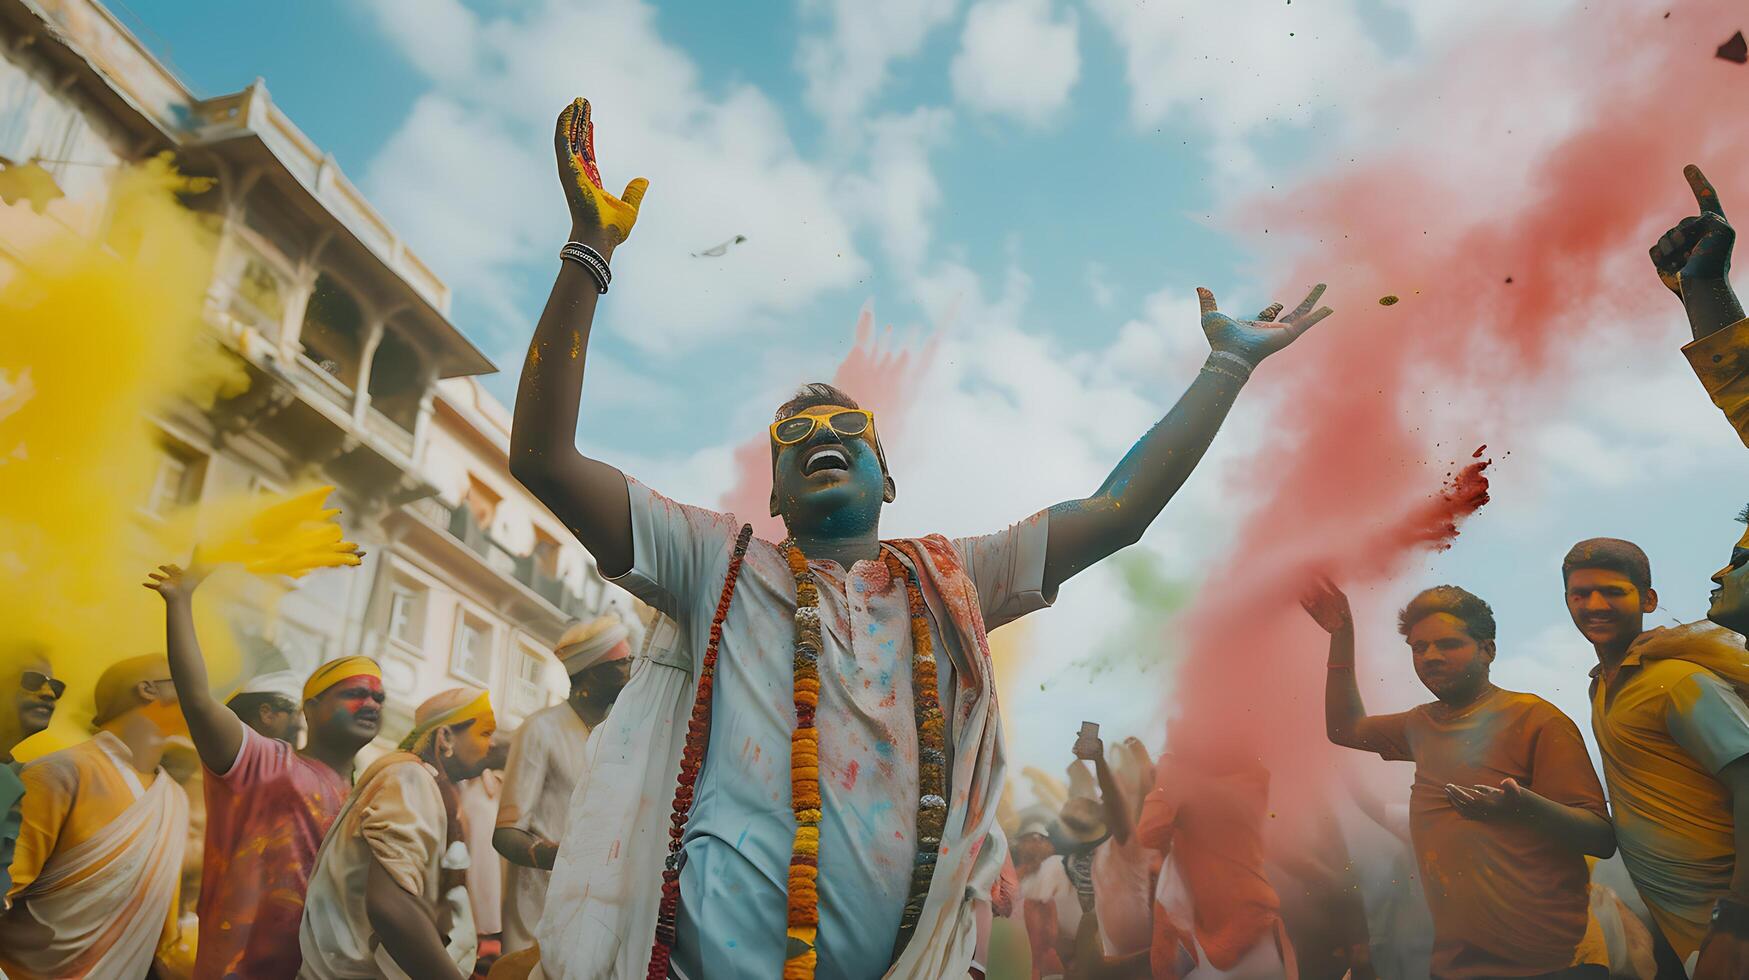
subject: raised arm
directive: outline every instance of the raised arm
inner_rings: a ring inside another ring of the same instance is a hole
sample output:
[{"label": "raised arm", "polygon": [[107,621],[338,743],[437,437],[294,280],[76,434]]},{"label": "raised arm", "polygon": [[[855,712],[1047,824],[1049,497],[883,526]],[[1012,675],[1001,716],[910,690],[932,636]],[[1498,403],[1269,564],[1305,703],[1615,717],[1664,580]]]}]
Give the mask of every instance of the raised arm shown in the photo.
[{"label": "raised arm", "polygon": [[1103,742],[1097,735],[1088,734],[1078,737],[1073,750],[1077,758],[1091,761],[1095,770],[1107,827],[1115,841],[1120,845],[1127,844],[1134,833],[1131,804],[1122,789],[1118,786],[1106,760]]},{"label": "raised arm", "polygon": [[[624,475],[616,467],[580,454],[575,444],[587,347],[597,303],[603,292],[592,272],[580,262],[561,261],[557,279],[539,320],[525,360],[516,400],[509,459],[510,472],[563,522],[594,557],[604,575],[625,573],[632,561],[630,510]],[[588,101],[578,98],[560,114],[554,139],[558,168],[572,218],[571,239],[589,246],[606,259],[628,237],[648,182],[640,178],[631,181],[619,199],[603,190],[593,146],[593,130]]]},{"label": "raised arm", "polygon": [[1052,506],[1044,572],[1045,594],[1052,595],[1063,581],[1137,540],[1187,479],[1205,453],[1251,371],[1264,358],[1286,346],[1331,312],[1328,307],[1313,309],[1326,287],[1320,283],[1279,324],[1274,320],[1284,307],[1274,303],[1251,321],[1235,320],[1219,312],[1212,292],[1198,288],[1202,326],[1212,350],[1205,366],[1170,411],[1137,442],[1091,496]]},{"label": "raised arm", "polygon": [[205,767],[217,775],[226,774],[237,760],[244,738],[243,723],[234,713],[211,694],[206,666],[197,638],[192,612],[193,594],[209,572],[197,563],[186,571],[173,564],[161,565],[144,585],[160,594],[166,603],[166,638],[169,667],[182,713],[188,723],[191,738]]},{"label": "raised arm", "polygon": [[1683,220],[1664,234],[1649,252],[1661,280],[1683,303],[1694,339],[1699,340],[1745,317],[1743,309],[1728,280],[1731,251],[1734,243],[1734,230],[1725,218],[1717,193],[1699,168],[1691,164],[1683,170],[1701,213]]},{"label": "raised arm", "polygon": [[1355,673],[1355,641],[1352,615],[1346,595],[1330,579],[1318,578],[1302,599],[1302,606],[1330,636],[1325,693],[1327,738],[1335,745],[1377,752],[1379,747],[1366,737],[1364,726],[1367,716]]}]

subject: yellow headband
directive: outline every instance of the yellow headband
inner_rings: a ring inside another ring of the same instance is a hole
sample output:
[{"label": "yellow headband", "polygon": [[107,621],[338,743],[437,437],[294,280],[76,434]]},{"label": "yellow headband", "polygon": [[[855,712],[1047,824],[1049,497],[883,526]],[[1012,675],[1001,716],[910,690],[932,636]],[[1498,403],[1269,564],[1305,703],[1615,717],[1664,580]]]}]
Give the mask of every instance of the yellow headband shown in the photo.
[{"label": "yellow headband", "polygon": [[382,681],[381,669],[375,661],[363,656],[347,656],[332,660],[318,667],[304,684],[302,695],[305,701],[314,699],[342,680],[357,676],[370,676]]},{"label": "yellow headband", "polygon": [[416,711],[414,727],[398,746],[401,750],[417,752],[429,735],[440,728],[493,719],[493,712],[487,691],[470,688],[457,688],[436,695],[422,703]]}]

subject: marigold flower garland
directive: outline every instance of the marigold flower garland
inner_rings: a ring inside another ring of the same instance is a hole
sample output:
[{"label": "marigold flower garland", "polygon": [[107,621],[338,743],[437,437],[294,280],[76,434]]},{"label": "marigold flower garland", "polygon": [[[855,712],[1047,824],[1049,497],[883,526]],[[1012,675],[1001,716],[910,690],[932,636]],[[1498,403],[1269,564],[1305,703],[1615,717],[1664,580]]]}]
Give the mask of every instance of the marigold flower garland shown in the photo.
[{"label": "marigold flower garland", "polygon": [[679,855],[684,830],[694,796],[694,789],[708,743],[714,675],[725,620],[752,533],[752,525],[743,525],[732,552],[719,602],[714,612],[698,680],[672,808],[668,855],[665,861],[654,943],[646,980],[668,980],[680,896],[679,881],[680,868]]},{"label": "marigold flower garland", "polygon": [[926,609],[917,578],[892,550],[885,550],[883,556],[893,581],[904,581],[908,598],[913,647],[912,678],[919,753],[919,799],[917,811],[917,847],[910,889],[897,936],[894,957],[905,947],[917,927],[927,898],[945,830],[947,811],[947,790],[945,720],[939,700],[936,663]]},{"label": "marigold flower garland", "polygon": [[819,923],[817,883],[821,794],[819,782],[818,732],[815,723],[820,688],[818,664],[822,641],[818,591],[805,557],[792,538],[784,543],[786,559],[796,587],[795,640],[793,667],[793,698],[796,724],[791,736],[791,792],[796,825],[788,877],[787,932],[783,980],[812,980],[817,962],[815,945]]},{"label": "marigold flower garland", "polygon": [[[803,553],[791,538],[782,546],[796,589],[793,695],[796,723],[791,739],[791,792],[796,825],[788,877],[786,944],[783,980],[812,980],[817,965],[819,844],[822,801],[816,716],[820,697],[819,658],[823,648],[818,589]],[[883,548],[883,560],[893,581],[905,582],[913,646],[912,677],[919,755],[918,841],[911,882],[894,949],[895,960],[916,930],[930,888],[945,829],[947,810],[945,722],[939,699],[937,670],[926,608],[916,576],[892,550]],[[708,743],[715,667],[724,624],[751,534],[751,526],[743,526],[733,551],[702,663],[671,815],[669,853],[665,863],[654,946],[646,980],[667,980],[678,915],[681,841]]]}]

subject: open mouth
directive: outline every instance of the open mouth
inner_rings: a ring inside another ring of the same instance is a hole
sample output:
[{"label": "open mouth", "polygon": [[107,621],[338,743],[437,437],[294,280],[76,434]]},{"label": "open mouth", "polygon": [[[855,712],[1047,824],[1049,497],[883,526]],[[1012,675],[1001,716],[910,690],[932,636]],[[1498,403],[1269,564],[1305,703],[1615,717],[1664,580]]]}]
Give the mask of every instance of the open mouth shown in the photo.
[{"label": "open mouth", "polygon": [[811,451],[803,462],[802,473],[810,476],[828,470],[846,470],[850,468],[847,454],[842,448],[835,446],[821,446]]}]

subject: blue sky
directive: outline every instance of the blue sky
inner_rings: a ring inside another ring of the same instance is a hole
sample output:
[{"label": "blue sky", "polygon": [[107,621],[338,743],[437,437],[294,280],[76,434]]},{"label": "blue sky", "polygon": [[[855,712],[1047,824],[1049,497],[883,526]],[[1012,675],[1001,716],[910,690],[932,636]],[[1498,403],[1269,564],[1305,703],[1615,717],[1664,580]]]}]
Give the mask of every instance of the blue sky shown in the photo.
[{"label": "blue sky", "polygon": [[[582,443],[676,497],[711,504],[733,478],[728,455],[798,380],[831,376],[864,301],[905,340],[936,331],[942,346],[892,456],[903,489],[888,524],[895,531],[979,532],[1091,489],[1194,375],[1203,352],[1191,287],[1214,287],[1225,308],[1256,309],[1279,274],[1283,247],[1232,217],[1231,205],[1392,140],[1438,140],[1455,106],[1441,103],[1386,120],[1366,110],[1466,41],[1574,14],[1577,2],[1429,5],[1400,0],[1152,5],[1113,0],[828,0],[746,5],[593,0],[515,5],[426,0],[259,5],[245,17],[215,0],[133,0],[115,11],[203,96],[232,92],[263,75],[276,101],[360,186],[457,291],[452,319],[506,370],[490,385],[505,401],[567,226],[549,152],[551,119],[574,93],[594,99],[603,172],[611,188],[641,174],[653,182],[592,343]],[[1532,415],[1495,471],[1497,499],[1470,524],[1456,547],[1358,600],[1368,655],[1388,664],[1380,708],[1420,698],[1388,615],[1417,585],[1458,581],[1494,601],[1502,627],[1501,683],[1546,694],[1586,726],[1583,673],[1589,656],[1560,607],[1558,558],[1574,539],[1604,533],[1639,539],[1651,552],[1671,619],[1700,616],[1709,574],[1727,555],[1748,459],[1676,354],[1683,328],[1673,304],[1666,320],[1582,346],[1566,375],[1541,383],[1521,407]],[[1021,757],[1056,768],[1083,716],[1158,743],[1170,656],[1113,649],[1145,615],[1126,604],[1114,569],[1080,577],[1025,636],[1033,651],[1005,710],[1044,723],[1010,727]],[[1257,448],[1273,411],[1263,374],[1253,383],[1201,471],[1136,551],[1168,576],[1196,587],[1246,512],[1224,474]],[[1572,123],[1559,89],[1497,108],[1553,133]],[[1449,164],[1487,174],[1501,154],[1458,140]],[[1141,682],[1061,665],[1087,660],[1144,663]],[[750,240],[719,261],[686,255],[740,233]],[[1573,380],[1597,390],[1635,392],[1600,409]]]}]

